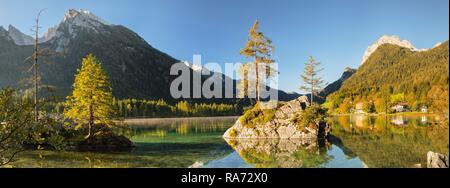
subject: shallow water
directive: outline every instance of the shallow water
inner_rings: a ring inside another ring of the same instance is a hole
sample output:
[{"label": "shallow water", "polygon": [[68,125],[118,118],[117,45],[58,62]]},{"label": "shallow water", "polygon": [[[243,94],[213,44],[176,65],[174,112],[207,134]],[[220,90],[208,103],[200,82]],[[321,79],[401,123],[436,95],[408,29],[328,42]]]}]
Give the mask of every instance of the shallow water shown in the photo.
[{"label": "shallow water", "polygon": [[436,120],[436,116],[424,115],[400,115],[398,116],[341,116],[329,118],[333,124],[332,135],[329,140],[324,140],[318,143],[304,143],[294,140],[288,141],[280,140],[226,141],[222,139],[222,134],[235,123],[236,117],[220,118],[196,118],[137,120],[130,120],[129,125],[133,127],[131,139],[136,143],[137,147],[132,152],[99,153],[83,152],[27,151],[20,154],[15,162],[6,167],[60,167],[64,168],[81,167],[117,167],[121,168],[134,167],[202,167],[249,168],[281,167],[285,168],[296,167],[354,168],[369,167],[413,167],[419,164],[425,167],[426,159],[426,153],[430,150],[448,155],[448,149],[449,137],[448,126],[444,127],[432,124]]}]

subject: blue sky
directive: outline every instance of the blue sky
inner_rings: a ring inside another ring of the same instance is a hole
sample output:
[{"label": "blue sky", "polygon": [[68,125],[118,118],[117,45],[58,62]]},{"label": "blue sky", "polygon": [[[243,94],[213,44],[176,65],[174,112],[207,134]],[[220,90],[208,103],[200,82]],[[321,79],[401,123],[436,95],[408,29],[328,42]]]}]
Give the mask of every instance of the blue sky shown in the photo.
[{"label": "blue sky", "polygon": [[249,28],[257,18],[260,22],[262,31],[273,40],[276,50],[274,56],[279,65],[279,86],[282,90],[301,92],[297,89],[301,83],[299,76],[309,55],[313,56],[322,63],[324,70],[321,74],[328,83],[339,78],[345,67],[358,68],[365,48],[383,35],[397,35],[412,42],[417,48],[429,48],[438,42],[448,40],[449,32],[449,0],[443,0],[277,0],[222,0],[80,0],[42,0],[38,1],[24,0],[0,0],[0,24],[6,28],[10,23],[29,35],[35,14],[42,8],[47,9],[42,18],[44,30],[60,22],[68,9],[86,9],[113,24],[123,25],[133,30],[143,37],[148,43],[180,60],[192,60],[192,54],[201,54],[203,63],[212,62],[222,63],[241,62],[245,60],[239,53],[247,38]]}]

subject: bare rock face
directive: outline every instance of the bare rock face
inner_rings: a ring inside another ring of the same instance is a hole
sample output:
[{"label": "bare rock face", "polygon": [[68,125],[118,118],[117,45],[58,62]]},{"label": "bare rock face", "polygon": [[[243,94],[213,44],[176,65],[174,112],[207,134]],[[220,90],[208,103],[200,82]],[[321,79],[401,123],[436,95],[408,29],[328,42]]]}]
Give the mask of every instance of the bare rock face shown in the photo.
[{"label": "bare rock face", "polygon": [[34,39],[30,36],[24,34],[16,28],[14,26],[10,25],[9,24],[8,31],[10,36],[17,45],[30,45],[34,44]]},{"label": "bare rock face", "polygon": [[430,151],[427,154],[427,168],[448,168],[449,166],[449,160],[448,156]]},{"label": "bare rock face", "polygon": [[300,96],[300,97],[291,101],[290,101],[279,109],[275,114],[276,118],[280,119],[284,119],[292,117],[292,116],[295,112],[302,111],[308,106],[310,105],[307,97],[305,96]]},{"label": "bare rock face", "polygon": [[227,139],[233,139],[237,138],[242,139],[253,139],[266,138],[275,139],[273,138],[282,139],[301,139],[315,141],[320,138],[325,138],[330,130],[329,126],[325,123],[321,123],[317,125],[307,125],[304,129],[300,130],[297,125],[292,122],[291,119],[295,114],[302,113],[310,104],[306,96],[302,96],[294,100],[288,102],[276,110],[274,119],[271,120],[264,124],[258,124],[252,127],[244,126],[238,118],[234,125],[224,133],[223,137]]},{"label": "bare rock face", "polygon": [[410,49],[412,51],[422,51],[426,49],[419,50],[408,41],[406,40],[402,40],[398,37],[400,36],[391,36],[385,35],[380,38],[373,44],[367,48],[362,59],[361,64],[362,64],[369,58],[372,53],[376,51],[378,47],[384,44],[393,44],[402,47]]}]

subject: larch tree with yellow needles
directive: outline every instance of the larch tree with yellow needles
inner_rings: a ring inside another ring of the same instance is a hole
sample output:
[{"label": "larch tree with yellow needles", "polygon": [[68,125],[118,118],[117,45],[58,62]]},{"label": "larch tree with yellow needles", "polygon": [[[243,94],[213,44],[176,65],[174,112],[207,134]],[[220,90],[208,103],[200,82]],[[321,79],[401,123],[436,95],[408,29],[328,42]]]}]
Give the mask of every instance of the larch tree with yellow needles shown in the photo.
[{"label": "larch tree with yellow needles", "polygon": [[71,119],[76,125],[75,129],[78,130],[87,128],[88,132],[86,138],[90,138],[92,130],[96,130],[102,126],[108,126],[113,124],[111,120],[113,112],[112,101],[113,101],[112,88],[106,73],[102,68],[100,62],[94,55],[90,54],[82,60],[82,68],[78,70],[75,76],[75,81],[73,87],[73,92],[71,96],[68,96],[65,106],[64,114],[66,118]]},{"label": "larch tree with yellow needles", "polygon": [[254,73],[255,82],[256,101],[259,101],[260,97],[260,92],[261,86],[265,86],[265,83],[262,83],[262,80],[260,76],[265,76],[267,80],[275,75],[276,70],[271,69],[270,65],[275,62],[271,57],[274,50],[274,46],[272,45],[272,41],[261,32],[259,28],[259,22],[255,20],[255,22],[249,31],[249,37],[245,46],[239,53],[247,58],[251,59],[250,65],[255,70],[250,72]]}]

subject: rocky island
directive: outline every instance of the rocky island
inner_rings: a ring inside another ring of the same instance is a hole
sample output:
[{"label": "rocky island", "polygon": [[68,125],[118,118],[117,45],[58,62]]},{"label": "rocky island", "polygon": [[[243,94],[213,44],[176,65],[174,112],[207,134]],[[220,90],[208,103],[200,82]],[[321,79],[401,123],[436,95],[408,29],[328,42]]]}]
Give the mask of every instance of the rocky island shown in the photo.
[{"label": "rocky island", "polygon": [[325,138],[330,131],[329,125],[324,120],[319,117],[319,111],[314,111],[316,108],[311,107],[307,97],[302,95],[301,97],[285,103],[279,103],[276,108],[268,109],[262,108],[260,103],[257,103],[253,108],[248,110],[236,121],[234,125],[225,132],[223,136],[226,139],[258,139],[262,138],[291,139],[301,139],[314,142],[321,138]]}]

